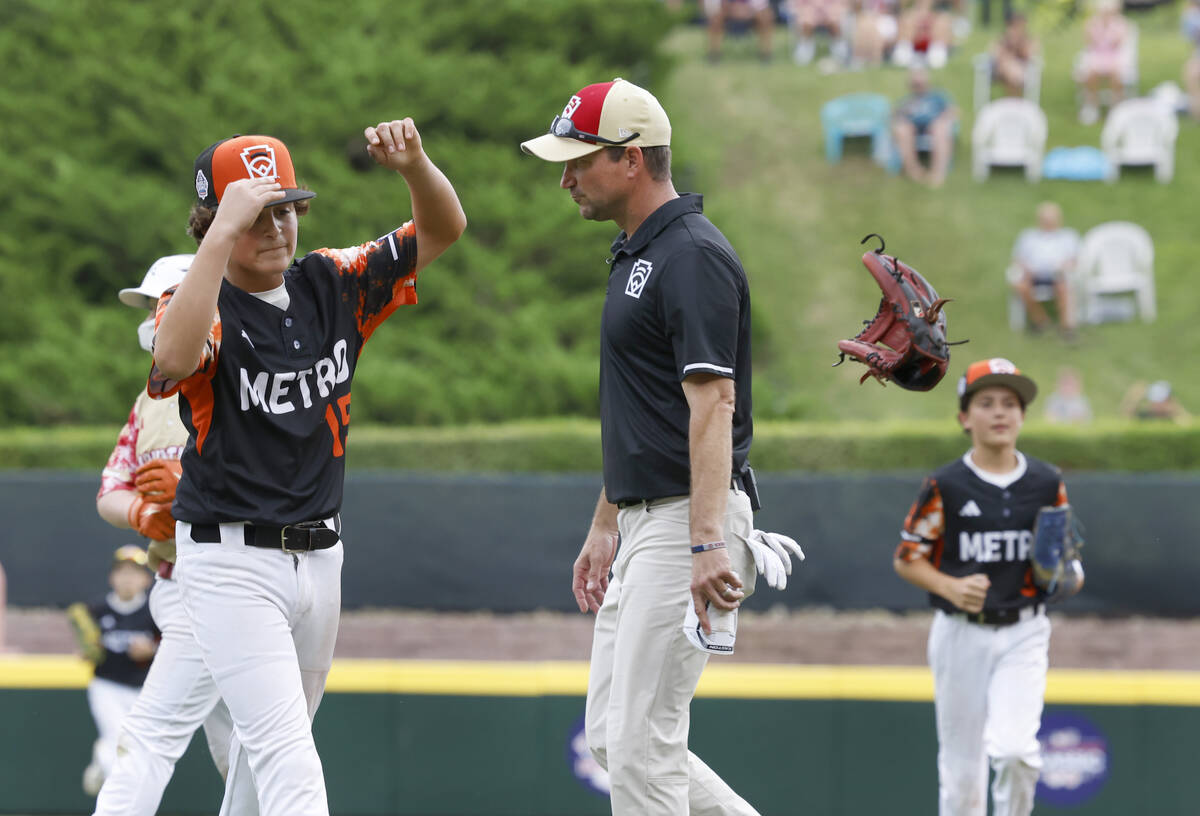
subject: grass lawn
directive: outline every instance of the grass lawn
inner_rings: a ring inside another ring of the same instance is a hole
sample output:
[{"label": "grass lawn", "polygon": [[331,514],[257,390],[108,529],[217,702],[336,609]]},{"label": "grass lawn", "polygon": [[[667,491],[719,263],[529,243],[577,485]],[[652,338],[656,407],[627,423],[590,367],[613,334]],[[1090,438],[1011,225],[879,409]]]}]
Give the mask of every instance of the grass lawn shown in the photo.
[{"label": "grass lawn", "polygon": [[[1045,181],[1029,185],[1018,172],[1002,172],[979,184],[970,175],[972,56],[985,49],[996,30],[975,30],[933,82],[950,91],[963,113],[953,170],[944,189],[933,191],[886,172],[871,162],[865,146],[852,147],[839,165],[825,162],[818,110],[824,102],[847,92],[877,91],[897,100],[906,90],[905,72],[891,68],[825,75],[790,62],[790,38],[779,28],[774,63],[759,63],[750,37],[728,39],[723,61],[707,63],[702,29],[686,26],[670,36],[666,48],[679,61],[661,97],[674,122],[677,186],[706,193],[706,211],[737,248],[751,277],[756,326],[756,416],[813,419],[946,416],[951,407],[954,381],[971,360],[998,355],[1011,357],[1049,392],[1059,366],[1074,365],[1083,372],[1086,391],[1098,416],[1115,416],[1121,396],[1133,380],[1171,379],[1186,407],[1200,411],[1200,381],[1185,374],[1200,345],[1190,258],[1199,232],[1192,203],[1200,181],[1200,126],[1182,120],[1172,184],[1158,185],[1150,172],[1125,172],[1118,183]],[[1020,336],[1007,329],[1005,269],[1017,231],[1032,224],[1036,203],[1049,198],[1061,203],[1067,224],[1081,232],[1108,220],[1131,220],[1146,226],[1155,241],[1158,321],[1084,327],[1075,346],[1053,335]],[[970,345],[955,349],[947,381],[928,396],[856,381],[861,365],[833,369],[837,340],[854,335],[876,309],[879,291],[861,263],[859,240],[870,231],[885,235],[888,249],[929,277],[942,295],[957,298],[947,309],[951,340],[970,338]],[[1076,119],[1076,90],[1069,71],[1083,39],[1080,22],[1041,36],[1046,60],[1041,99],[1049,119],[1048,146],[1099,145],[1101,125],[1081,126]],[[1141,91],[1180,77],[1188,46],[1178,31],[1178,9],[1170,8],[1139,17]]]}]

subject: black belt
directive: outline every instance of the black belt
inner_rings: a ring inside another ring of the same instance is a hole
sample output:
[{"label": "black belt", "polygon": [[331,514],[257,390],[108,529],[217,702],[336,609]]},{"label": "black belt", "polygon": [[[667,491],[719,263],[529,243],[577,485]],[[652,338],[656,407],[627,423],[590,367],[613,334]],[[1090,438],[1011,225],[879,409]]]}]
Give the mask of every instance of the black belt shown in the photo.
[{"label": "black belt", "polygon": [[[243,523],[243,539],[245,545],[271,549],[278,549],[284,552],[305,552],[331,548],[339,542],[340,536],[338,529],[329,529],[322,520],[279,526]],[[191,529],[191,539],[198,543],[219,543],[221,539],[219,524],[192,524]],[[335,528],[340,528],[340,516],[334,516]]]},{"label": "black belt", "polygon": [[1004,609],[984,610],[978,613],[955,612],[950,614],[972,623],[1000,626],[1009,626],[1044,613],[1046,607],[1042,602],[1035,605],[1013,609]]},{"label": "black belt", "polygon": [[[648,499],[631,499],[618,501],[616,504],[619,509],[625,509],[645,504],[649,504],[660,499],[669,498],[673,497],[656,497]],[[730,482],[730,489],[745,491],[743,480],[740,475],[732,475]]]}]

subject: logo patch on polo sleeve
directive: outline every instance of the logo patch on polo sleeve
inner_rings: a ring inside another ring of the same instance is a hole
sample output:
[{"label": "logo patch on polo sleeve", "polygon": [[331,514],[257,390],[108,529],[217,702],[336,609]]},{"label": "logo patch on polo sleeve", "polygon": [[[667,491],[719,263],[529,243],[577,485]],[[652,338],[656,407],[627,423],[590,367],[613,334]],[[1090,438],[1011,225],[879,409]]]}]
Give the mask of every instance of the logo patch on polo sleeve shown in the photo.
[{"label": "logo patch on polo sleeve", "polygon": [[626,295],[639,299],[649,277],[652,271],[652,262],[644,259],[638,259],[635,263],[631,271],[625,290]]}]

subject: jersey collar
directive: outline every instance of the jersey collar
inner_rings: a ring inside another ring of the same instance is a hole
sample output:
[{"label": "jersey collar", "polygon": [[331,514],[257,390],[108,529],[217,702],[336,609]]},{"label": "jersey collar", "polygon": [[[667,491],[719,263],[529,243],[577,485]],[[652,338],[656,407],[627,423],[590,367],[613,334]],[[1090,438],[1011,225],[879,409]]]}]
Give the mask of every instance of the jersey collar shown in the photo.
[{"label": "jersey collar", "polygon": [[1014,451],[1017,458],[1017,466],[1007,473],[998,474],[982,470],[974,462],[971,455],[972,451],[970,450],[961,458],[965,465],[982,480],[1002,489],[1006,488],[1024,476],[1027,468],[1027,460],[1020,451]]},{"label": "jersey collar", "polygon": [[621,254],[636,254],[643,249],[672,222],[686,214],[703,212],[703,195],[688,193],[684,193],[662,205],[647,217],[632,236],[627,236],[623,230],[611,246],[611,255],[615,259]]}]

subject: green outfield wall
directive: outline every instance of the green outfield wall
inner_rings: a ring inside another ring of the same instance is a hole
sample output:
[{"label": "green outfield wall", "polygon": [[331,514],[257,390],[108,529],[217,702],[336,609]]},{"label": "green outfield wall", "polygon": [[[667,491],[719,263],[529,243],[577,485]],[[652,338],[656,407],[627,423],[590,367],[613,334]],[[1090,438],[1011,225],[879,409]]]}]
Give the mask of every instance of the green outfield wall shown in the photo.
[{"label": "green outfield wall", "polygon": [[[444,611],[574,610],[569,577],[600,489],[600,475],[504,474],[447,474],[360,472],[348,475],[342,514],[346,553],[342,577],[342,600],[345,608],[403,606]],[[764,507],[755,517],[756,527],[788,533],[801,542],[808,558],[783,592],[758,592],[745,606],[759,612],[772,606],[907,610],[928,608],[925,596],[896,577],[891,563],[899,528],[920,486],[921,472],[866,474],[763,473],[759,479]],[[1086,527],[1087,589],[1059,607],[1067,614],[1186,616],[1200,614],[1200,550],[1194,544],[1200,524],[1200,473],[1068,473],[1070,498]],[[104,523],[94,512],[98,474],[0,471],[0,561],[7,573],[10,605],[59,607],[100,595],[113,549],[137,539]]]},{"label": "green outfield wall", "polygon": [[[585,816],[608,813],[602,774],[589,759],[579,733],[586,679],[585,664],[344,660],[336,663],[314,728],[327,779],[332,814],[339,816]],[[935,741],[929,672],[922,668],[747,665],[711,662],[692,708],[692,747],[766,816],[936,813]],[[1039,789],[1037,813],[1182,815],[1196,813],[1195,758],[1200,747],[1200,673],[1051,671],[1044,722],[1059,725],[1045,736],[1046,771]],[[91,804],[78,785],[94,736],[84,692],[89,670],[79,659],[63,656],[0,659],[0,814],[88,814]],[[196,739],[178,767],[160,813],[192,816],[216,812],[222,790],[201,741]]]}]

